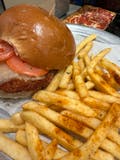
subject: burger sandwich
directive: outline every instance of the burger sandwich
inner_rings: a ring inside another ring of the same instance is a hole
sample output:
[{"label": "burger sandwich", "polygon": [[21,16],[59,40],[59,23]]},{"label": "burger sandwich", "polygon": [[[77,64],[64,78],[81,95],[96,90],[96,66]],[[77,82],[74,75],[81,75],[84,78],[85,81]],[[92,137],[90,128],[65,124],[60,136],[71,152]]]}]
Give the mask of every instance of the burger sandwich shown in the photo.
[{"label": "burger sandwich", "polygon": [[20,5],[14,6],[4,11],[0,16],[0,96],[6,98],[14,98],[25,97],[33,93],[38,90],[46,87],[50,82],[58,70],[62,70],[68,65],[70,64],[74,57],[75,51],[75,42],[73,36],[71,32],[63,22],[56,17],[50,14],[45,10],[36,6],[24,4]]}]

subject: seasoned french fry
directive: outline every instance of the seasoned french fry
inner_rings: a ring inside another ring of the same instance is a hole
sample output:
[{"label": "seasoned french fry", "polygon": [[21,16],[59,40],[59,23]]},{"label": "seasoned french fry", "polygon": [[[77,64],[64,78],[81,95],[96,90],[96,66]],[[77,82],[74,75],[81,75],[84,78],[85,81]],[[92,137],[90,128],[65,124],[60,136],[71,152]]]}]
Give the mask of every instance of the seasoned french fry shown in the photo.
[{"label": "seasoned french fry", "polygon": [[100,150],[98,150],[95,154],[93,158],[93,160],[115,160],[113,156],[107,152]]},{"label": "seasoned french fry", "polygon": [[77,56],[79,60],[81,57],[82,59],[85,55],[89,54],[88,53],[91,49],[93,45],[92,41],[88,43],[87,43],[85,47],[79,51]]},{"label": "seasoned french fry", "polygon": [[[22,145],[25,146],[27,146],[27,142],[25,132],[25,130],[19,130],[17,133],[16,137],[16,141]],[[57,148],[53,159],[57,159],[62,157],[66,155],[67,153],[67,151],[63,151],[62,149],[58,148]],[[49,144],[43,141],[42,142],[42,143],[45,149],[47,146]]]},{"label": "seasoned french fry", "polygon": [[107,111],[96,108],[93,108],[93,109],[97,114],[96,118],[101,119],[99,120],[103,120],[104,116],[105,118],[106,113],[106,112]]},{"label": "seasoned french fry", "polygon": [[64,73],[60,82],[59,87],[62,88],[67,88],[70,80],[72,76],[72,72],[73,66],[71,65],[69,65],[64,72]]},{"label": "seasoned french fry", "polygon": [[[119,79],[117,75],[113,73],[105,73],[101,76],[108,82],[109,85],[118,91],[120,88]],[[117,83],[117,81],[118,81],[118,82]]]},{"label": "seasoned french fry", "polygon": [[26,110],[31,110],[38,113],[39,114],[43,116],[49,120],[53,122],[59,126],[71,131],[76,134],[77,134],[86,138],[92,133],[91,129],[88,128],[81,123],[78,122],[71,119],[56,112],[50,109],[46,106],[42,106],[37,103],[33,101],[29,102],[23,105],[23,109]]},{"label": "seasoned french fry", "polygon": [[85,84],[88,90],[93,89],[95,85],[92,81],[87,81]]},{"label": "seasoned french fry", "polygon": [[44,134],[53,139],[56,138],[59,143],[60,144],[64,146],[66,148],[70,150],[74,149],[82,144],[81,143],[80,141],[75,139],[71,136],[59,128],[57,127],[52,123],[43,117],[36,113],[31,111],[25,111],[21,113],[22,118],[26,121],[32,124],[37,128],[38,128],[40,132]]},{"label": "seasoned french fry", "polygon": [[47,87],[46,90],[49,91],[55,91],[58,87],[62,77],[64,73],[63,69],[62,71],[59,71],[54,77],[50,83]]},{"label": "seasoned french fry", "polygon": [[57,90],[56,93],[61,95],[69,97],[75,99],[80,100],[80,98],[77,92],[69,90]]},{"label": "seasoned french fry", "polygon": [[106,82],[101,76],[93,71],[94,70],[88,69],[88,73],[91,79],[95,84],[95,86],[98,90],[108,94],[112,95],[116,97],[120,97],[120,94]]},{"label": "seasoned french fry", "polygon": [[9,119],[0,119],[0,132],[8,133],[13,132],[15,132],[20,129],[24,129],[25,127],[25,125],[24,124],[20,125],[17,125],[13,123],[14,122]]},{"label": "seasoned french fry", "polygon": [[94,40],[95,38],[96,40],[96,35],[94,34],[89,35],[87,38],[85,38],[77,45],[76,50],[76,54],[78,54],[78,53],[81,49],[85,47],[86,44]]},{"label": "seasoned french fry", "polygon": [[90,65],[91,60],[89,56],[88,57],[88,53],[86,53],[83,58],[84,58],[85,65],[88,66]]},{"label": "seasoned french fry", "polygon": [[112,67],[110,70],[110,68],[105,66],[105,67],[101,65],[101,62],[100,64],[101,66],[100,67],[98,66],[95,67],[95,72],[105,79],[111,87],[116,88],[114,89],[119,90],[120,88],[119,80],[119,76],[113,69],[112,71]]},{"label": "seasoned french fry", "polygon": [[15,125],[19,125],[24,124],[24,122],[20,115],[20,112],[16,112],[18,113],[13,114],[10,118]]},{"label": "seasoned french fry", "polygon": [[78,64],[82,72],[85,68],[85,64],[83,58],[81,58],[78,60]]},{"label": "seasoned french fry", "polygon": [[87,68],[83,68],[85,69],[81,72],[80,76],[81,75],[84,80],[85,78],[89,80],[90,82],[90,77],[89,77],[87,72]]},{"label": "seasoned french fry", "polygon": [[114,63],[109,60],[108,61],[105,57],[104,59],[102,59],[100,64],[102,64],[102,66],[103,66],[107,69],[115,73],[119,76],[120,76],[120,67]]},{"label": "seasoned french fry", "polygon": [[115,123],[115,126],[119,128],[120,128],[120,116]]},{"label": "seasoned french fry", "polygon": [[[106,140],[105,138],[104,143],[101,144],[101,146],[104,150],[108,150],[110,154],[111,152],[113,156],[119,159],[120,159],[120,148],[117,144],[112,142],[113,141],[109,141],[107,138]],[[107,144],[107,145],[106,146],[106,144]]]},{"label": "seasoned french fry", "polygon": [[87,96],[88,95],[88,91],[84,81],[82,77],[80,76],[82,75],[76,75],[74,80],[75,86],[75,88],[81,98],[83,98]]},{"label": "seasoned french fry", "polygon": [[71,81],[73,80],[71,80],[67,87],[67,90],[74,90],[75,87],[73,82]]},{"label": "seasoned french fry", "polygon": [[31,124],[26,122],[25,125],[25,127],[26,137],[28,150],[33,160],[45,160],[44,155],[42,142],[39,137],[39,134],[37,128],[36,128]]},{"label": "seasoned french fry", "polygon": [[[53,111],[44,106],[44,107],[39,105],[38,103],[32,102],[28,102],[30,103],[25,103],[27,104],[22,107],[25,109],[27,109],[32,110],[40,114],[50,120],[56,124],[65,128],[71,130],[75,133],[84,137],[85,138],[89,138],[93,132],[94,131],[86,127],[83,123],[79,123],[71,120],[72,119],[67,119],[67,116],[66,118],[62,116],[59,115],[59,113],[56,113]],[[106,144],[107,140],[105,143],[105,145],[103,141],[104,146],[107,146],[108,144],[107,142]],[[106,147],[102,148],[102,145],[101,146],[102,149],[107,149],[107,147]],[[112,147],[112,143],[111,141],[111,145]],[[110,151],[108,150],[107,150],[108,152]],[[114,150],[113,153],[114,155]],[[81,127],[82,125],[82,129]],[[107,141],[109,142],[109,140]],[[119,147],[118,148],[119,150]]]},{"label": "seasoned french fry", "polygon": [[45,160],[53,160],[55,153],[57,149],[57,140],[55,139],[53,139],[51,143],[50,141],[50,144],[47,145],[45,149],[45,156],[44,154],[45,158],[44,156]]},{"label": "seasoned french fry", "polygon": [[60,112],[64,110],[62,107],[54,105],[49,105],[49,108],[57,112]]},{"label": "seasoned french fry", "polygon": [[32,160],[28,151],[26,148],[12,140],[8,138],[4,135],[1,133],[0,134],[0,151],[4,152],[6,154],[12,158],[16,160]]},{"label": "seasoned french fry", "polygon": [[102,49],[104,50],[100,51],[100,53],[99,53],[95,56],[94,57],[90,63],[90,66],[89,64],[88,68],[93,69],[104,56],[109,53],[111,49],[109,48],[105,48],[107,49]]},{"label": "seasoned french fry", "polygon": [[99,119],[95,118],[86,117],[79,114],[73,113],[74,112],[67,110],[65,110],[60,113],[63,115],[69,117],[72,119],[76,120],[77,121],[83,122],[83,123],[91,128],[95,129],[100,125],[101,121]]},{"label": "seasoned french fry", "polygon": [[15,138],[16,142],[17,142],[22,145],[26,147],[27,145],[26,137],[25,132],[25,130],[18,130],[16,133]]},{"label": "seasoned french fry", "polygon": [[84,98],[83,101],[85,103],[89,106],[93,108],[96,108],[107,111],[110,107],[112,105],[106,102],[102,101],[101,101],[98,99],[88,96]]},{"label": "seasoned french fry", "polygon": [[72,112],[77,112],[81,114],[85,115],[89,117],[93,117],[96,116],[95,110],[94,112],[90,107],[89,107],[80,101],[74,99],[70,99],[69,97],[62,96],[55,93],[50,92],[41,90],[42,91],[38,91],[35,95],[34,93],[33,99],[36,100],[51,104],[53,104],[63,107],[64,109],[68,109],[74,111]]},{"label": "seasoned french fry", "polygon": [[[61,114],[68,117],[80,122],[84,123],[84,124],[93,129],[95,129],[100,125],[101,121],[99,119],[95,118],[90,118],[83,116],[73,113],[70,111],[64,110],[66,111],[62,111]],[[108,133],[107,137],[114,142],[119,145],[120,145],[120,134],[119,134],[117,129],[112,127],[110,132]]]},{"label": "seasoned french fry", "polygon": [[79,62],[75,62],[71,63],[73,64],[73,81],[74,81],[75,76],[80,74],[81,73],[81,69],[78,63]]},{"label": "seasoned french fry", "polygon": [[120,105],[120,99],[114,96],[107,94],[106,94],[102,92],[93,90],[89,90],[88,92],[91,97],[98,99],[102,101],[104,101],[108,103],[119,103]]},{"label": "seasoned french fry", "polygon": [[65,159],[74,160],[72,159],[76,160],[80,160],[78,159],[84,160],[92,158],[93,156],[96,152],[99,147],[102,143],[103,141],[106,137],[109,132],[111,126],[116,117],[120,116],[120,109],[118,105],[116,104],[114,104],[109,111],[105,118],[99,126],[88,140],[86,143],[77,149],[76,149],[71,152],[66,156],[65,156],[59,160],[67,160]]},{"label": "seasoned french fry", "polygon": [[[114,157],[112,155],[102,151],[103,150],[98,150],[94,157],[92,158],[95,160],[114,160]],[[26,147],[27,143],[26,145],[27,141],[26,143],[25,131],[24,130],[20,130],[19,132],[18,139],[17,139],[20,144],[23,144],[23,142]],[[53,159],[55,159],[55,160],[64,156],[68,153],[58,148],[57,149],[55,155]],[[46,144],[43,140],[42,142],[43,144],[45,148],[46,148],[48,144]]]}]

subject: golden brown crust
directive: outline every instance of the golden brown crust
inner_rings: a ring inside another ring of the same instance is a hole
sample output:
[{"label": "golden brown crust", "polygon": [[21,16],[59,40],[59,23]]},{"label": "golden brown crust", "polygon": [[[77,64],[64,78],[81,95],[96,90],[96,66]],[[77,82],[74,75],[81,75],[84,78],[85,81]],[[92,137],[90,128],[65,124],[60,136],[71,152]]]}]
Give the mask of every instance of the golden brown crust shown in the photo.
[{"label": "golden brown crust", "polygon": [[21,58],[22,59],[31,65],[45,69],[61,69],[65,67],[69,64],[70,64],[74,56],[75,52],[75,43],[72,34],[65,24],[55,17],[44,10],[35,6],[25,5],[19,5],[11,8],[5,11],[0,17],[0,38],[5,40],[14,46],[15,49]]}]

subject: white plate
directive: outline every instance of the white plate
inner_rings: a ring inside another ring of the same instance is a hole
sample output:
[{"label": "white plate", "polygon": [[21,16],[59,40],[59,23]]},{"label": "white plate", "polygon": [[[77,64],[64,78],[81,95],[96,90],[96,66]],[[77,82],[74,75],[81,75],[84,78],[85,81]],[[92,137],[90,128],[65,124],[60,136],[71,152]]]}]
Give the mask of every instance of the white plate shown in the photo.
[{"label": "white plate", "polygon": [[[72,32],[75,39],[76,43],[79,43],[83,38],[88,36],[89,35],[93,33],[97,34],[97,38],[95,42],[94,41],[94,46],[92,50],[92,52],[96,54],[97,53],[104,48],[112,48],[112,50],[108,56],[107,57],[119,65],[120,65],[120,38],[116,36],[105,31],[103,31],[96,29],[91,28],[78,25],[69,24],[68,26],[69,28]],[[21,105],[25,102],[29,100],[28,99],[10,100],[4,99],[0,99],[0,118],[8,118],[9,116],[10,115],[16,112],[21,109]],[[2,153],[0,153],[0,160],[11,160],[7,156]]]}]

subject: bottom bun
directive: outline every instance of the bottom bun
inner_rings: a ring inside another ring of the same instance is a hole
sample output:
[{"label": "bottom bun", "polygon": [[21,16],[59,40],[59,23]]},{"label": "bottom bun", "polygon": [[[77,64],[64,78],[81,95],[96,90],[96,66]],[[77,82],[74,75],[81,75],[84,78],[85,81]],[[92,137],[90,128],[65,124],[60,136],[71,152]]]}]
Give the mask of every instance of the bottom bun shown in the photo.
[{"label": "bottom bun", "polygon": [[37,80],[30,80],[30,79],[26,81],[21,79],[12,79],[8,81],[1,84],[0,85],[0,97],[3,98],[10,98],[14,99],[21,98],[25,98],[29,97],[37,91],[41,89],[42,89],[46,88],[53,78],[56,72],[57,71],[51,71],[45,75],[44,78]]}]

